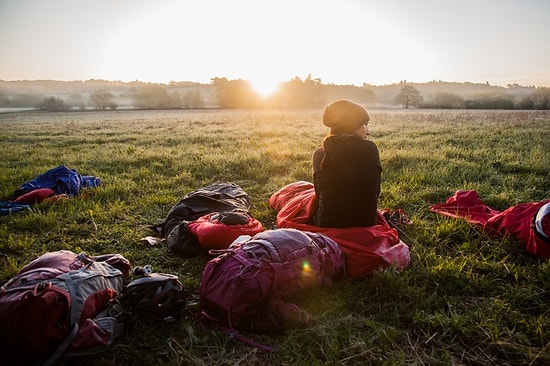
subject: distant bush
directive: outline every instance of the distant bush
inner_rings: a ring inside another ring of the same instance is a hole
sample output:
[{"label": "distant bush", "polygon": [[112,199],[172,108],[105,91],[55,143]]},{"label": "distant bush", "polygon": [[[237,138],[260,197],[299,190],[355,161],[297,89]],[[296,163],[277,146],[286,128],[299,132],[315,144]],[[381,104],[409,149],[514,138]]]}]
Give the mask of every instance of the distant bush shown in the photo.
[{"label": "distant bush", "polygon": [[5,92],[1,91],[0,92],[0,107],[9,107],[10,105],[10,98]]},{"label": "distant bush", "polygon": [[518,109],[525,109],[530,110],[534,109],[535,105],[535,104],[531,96],[526,96],[522,98],[517,102],[516,107]]},{"label": "distant bush", "polygon": [[429,101],[425,102],[422,106],[426,108],[431,108],[454,109],[460,109],[464,108],[465,103],[463,98],[458,95],[452,93],[442,92],[437,92],[431,97]]},{"label": "distant bush", "polygon": [[110,92],[104,89],[99,89],[90,94],[90,99],[92,103],[95,108],[103,110],[110,109],[115,109],[119,106],[113,101],[114,95]]},{"label": "distant bush", "polygon": [[550,109],[550,88],[548,87],[538,87],[531,95],[531,99],[533,100],[533,104],[535,109],[540,109],[545,110]]},{"label": "distant bush", "polygon": [[71,94],[66,101],[66,104],[67,102],[69,108],[72,109],[85,110],[87,106],[87,104],[85,98],[81,95],[83,94],[76,93],[75,94]]},{"label": "distant bush", "polygon": [[134,101],[136,106],[141,109],[167,109],[178,108],[182,105],[179,99],[179,95],[175,96],[169,95],[167,91],[164,87],[156,85],[148,85],[141,88],[139,88],[134,96]]},{"label": "distant bush", "polygon": [[62,111],[67,109],[67,107],[63,99],[55,97],[46,97],[37,105],[38,109],[53,112]]},{"label": "distant bush", "polygon": [[183,108],[203,108],[205,104],[204,100],[203,99],[199,90],[192,90],[187,92],[179,99],[181,99],[181,103]]},{"label": "distant bush", "polygon": [[546,87],[538,87],[530,94],[520,99],[516,104],[516,108],[521,109],[529,109],[546,110],[550,109],[550,88]]},{"label": "distant bush", "polygon": [[0,106],[3,107],[19,108],[30,107],[36,107],[41,101],[39,96],[35,95],[19,94],[13,95],[3,94],[0,98]]},{"label": "distant bush", "polygon": [[474,99],[470,99],[465,101],[464,107],[468,109],[514,109],[515,105],[513,97],[507,95],[501,94],[488,94],[484,95],[480,95]]}]

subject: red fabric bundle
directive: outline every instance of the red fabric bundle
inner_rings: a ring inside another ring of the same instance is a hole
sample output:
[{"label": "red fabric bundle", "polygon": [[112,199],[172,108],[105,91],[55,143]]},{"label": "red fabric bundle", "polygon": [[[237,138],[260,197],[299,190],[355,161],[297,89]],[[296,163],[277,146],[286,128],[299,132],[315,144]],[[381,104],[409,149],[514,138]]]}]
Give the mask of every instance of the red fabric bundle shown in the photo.
[{"label": "red fabric bundle", "polygon": [[211,214],[207,214],[188,224],[189,231],[198,238],[199,243],[202,248],[209,249],[226,249],[235,239],[241,235],[248,235],[252,236],[264,230],[263,225],[256,219],[248,216],[248,222],[244,224],[238,224],[230,225],[219,221],[214,218],[219,213],[213,213]]},{"label": "red fabric bundle", "polygon": [[[452,196],[447,199],[445,203],[431,205],[430,211],[451,217],[463,219],[475,225],[491,235],[498,236],[512,235],[515,238],[523,243],[528,253],[540,259],[550,259],[550,240],[547,238],[550,232],[544,233],[537,233],[534,227],[534,218],[542,207],[550,203],[550,200],[528,203],[519,204],[511,207],[502,212],[493,209],[487,206],[479,197],[476,191],[470,190],[459,190]],[[550,215],[546,214],[540,218],[542,228],[548,228],[550,219]]]},{"label": "red fabric bundle", "polygon": [[14,202],[22,204],[33,204],[42,202],[45,199],[54,195],[55,193],[53,189],[47,188],[39,188],[41,189],[36,189],[24,194],[17,197]]},{"label": "red fabric bundle", "polygon": [[410,261],[410,254],[409,247],[400,240],[397,230],[389,225],[380,212],[378,212],[378,224],[370,227],[330,228],[313,226],[307,223],[313,214],[315,203],[315,193],[313,183],[298,181],[282,188],[270,197],[269,202],[270,206],[277,212],[277,228],[294,228],[299,230],[322,233],[335,241],[341,248],[345,255],[346,266],[345,270],[346,278],[355,279],[371,276],[375,270],[393,265],[400,268],[406,268]]}]

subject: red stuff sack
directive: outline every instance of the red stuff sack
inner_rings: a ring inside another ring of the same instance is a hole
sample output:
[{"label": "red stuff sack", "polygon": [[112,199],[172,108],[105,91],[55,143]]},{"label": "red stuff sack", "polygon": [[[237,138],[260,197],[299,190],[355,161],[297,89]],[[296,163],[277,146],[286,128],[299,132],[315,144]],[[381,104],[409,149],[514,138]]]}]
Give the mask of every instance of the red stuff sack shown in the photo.
[{"label": "red stuff sack", "polygon": [[242,235],[247,235],[252,236],[264,230],[263,225],[256,219],[243,212],[234,211],[232,212],[218,212],[205,215],[194,221],[187,224],[188,229],[190,233],[196,236],[201,247],[205,249],[226,249],[238,237]]}]

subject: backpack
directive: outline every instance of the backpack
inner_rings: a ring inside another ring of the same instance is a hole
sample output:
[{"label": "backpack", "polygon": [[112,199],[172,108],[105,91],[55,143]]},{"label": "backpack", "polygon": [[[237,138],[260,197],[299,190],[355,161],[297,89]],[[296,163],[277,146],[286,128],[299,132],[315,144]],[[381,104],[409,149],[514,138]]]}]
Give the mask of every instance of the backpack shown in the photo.
[{"label": "backpack", "polygon": [[[251,202],[247,193],[239,186],[232,182],[216,182],[191,192],[187,194],[177,203],[170,209],[166,217],[161,223],[149,227],[162,237],[165,237],[168,248],[174,253],[183,257],[194,257],[209,251],[201,245],[200,238],[189,228],[189,224],[210,214],[219,213],[229,213],[233,212],[245,215],[247,219],[251,219],[249,213]],[[258,223],[256,219],[248,225],[254,225]],[[225,248],[232,242],[230,241],[226,243]]]},{"label": "backpack", "polygon": [[130,264],[122,255],[114,254],[92,257],[84,253],[76,254],[67,250],[45,253],[26,265],[10,280],[0,288],[0,364],[19,365],[33,364],[39,362],[50,364],[63,355],[75,355],[99,353],[112,344],[115,339],[122,334],[123,326],[113,313],[118,309],[111,306],[114,299],[123,288],[124,283],[130,272]]},{"label": "backpack", "polygon": [[210,252],[219,255],[206,263],[199,290],[200,300],[200,318],[203,323],[218,324],[221,329],[236,335],[238,330],[262,333],[274,332],[297,326],[308,325],[310,318],[309,314],[294,304],[285,301],[290,296],[323,285],[331,283],[332,279],[342,274],[344,267],[344,255],[336,243],[328,237],[318,233],[302,232],[295,229],[277,229],[262,232],[241,242],[231,244],[228,249]]},{"label": "backpack", "polygon": [[135,274],[137,270],[142,272],[140,277],[129,282],[124,288],[117,300],[125,307],[129,309],[137,315],[144,315],[155,320],[173,321],[179,318],[181,311],[184,307],[186,302],[186,293],[183,286],[176,275],[160,273],[143,273],[142,269],[139,267],[133,270]]}]

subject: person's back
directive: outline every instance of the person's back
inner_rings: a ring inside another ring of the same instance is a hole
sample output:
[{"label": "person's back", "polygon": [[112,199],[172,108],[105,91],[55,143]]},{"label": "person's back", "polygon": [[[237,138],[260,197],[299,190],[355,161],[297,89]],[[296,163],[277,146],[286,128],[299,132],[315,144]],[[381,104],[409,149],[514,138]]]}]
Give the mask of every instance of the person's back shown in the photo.
[{"label": "person's back", "polygon": [[376,214],[378,197],[380,192],[380,176],[382,170],[377,147],[373,142],[367,140],[369,115],[364,108],[350,101],[340,100],[327,106],[323,114],[323,123],[331,129],[330,134],[323,140],[323,145],[316,150],[313,155],[313,174],[316,197],[316,211],[312,219],[312,224],[323,227],[340,227],[371,226],[376,224]]}]

